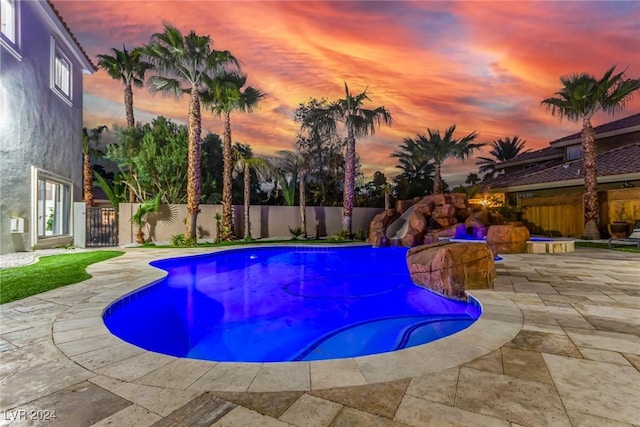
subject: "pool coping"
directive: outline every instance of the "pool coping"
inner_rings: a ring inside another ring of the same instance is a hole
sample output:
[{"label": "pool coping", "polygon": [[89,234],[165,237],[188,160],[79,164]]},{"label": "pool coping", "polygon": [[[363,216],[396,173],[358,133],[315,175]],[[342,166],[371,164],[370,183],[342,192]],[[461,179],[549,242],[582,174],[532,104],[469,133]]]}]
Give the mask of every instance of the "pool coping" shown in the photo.
[{"label": "pool coping", "polygon": [[[131,266],[140,269],[140,277],[129,280],[125,277],[114,281],[95,279],[100,292],[71,306],[54,320],[52,334],[53,343],[67,358],[97,375],[128,383],[182,390],[233,392],[258,392],[303,391],[373,384],[428,374],[463,364],[494,351],[515,337],[523,326],[523,314],[514,302],[501,293],[493,290],[474,290],[471,294],[482,305],[483,315],[468,328],[430,343],[392,352],[360,357],[304,362],[278,362],[260,363],[218,362],[179,358],[148,351],[128,343],[113,335],[105,326],[102,317],[104,310],[116,300],[165,276],[166,272],[147,264],[155,260],[242,248],[247,246],[235,246],[228,248],[208,248],[180,251],[135,250],[139,260],[131,260]],[[101,270],[116,268],[128,258],[128,252],[123,256],[98,264]],[[259,247],[277,247],[270,244]]]}]

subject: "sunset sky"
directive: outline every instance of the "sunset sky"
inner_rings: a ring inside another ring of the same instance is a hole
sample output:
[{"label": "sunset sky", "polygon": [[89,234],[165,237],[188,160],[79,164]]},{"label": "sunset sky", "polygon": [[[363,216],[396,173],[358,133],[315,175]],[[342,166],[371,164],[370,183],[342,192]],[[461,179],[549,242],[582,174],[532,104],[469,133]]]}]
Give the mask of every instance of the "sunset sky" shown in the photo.
[{"label": "sunset sky", "polygon": [[[152,33],[162,31],[162,22],[172,23],[184,33],[194,29],[198,34],[211,36],[217,50],[229,50],[241,61],[250,83],[268,95],[259,109],[251,115],[234,112],[231,117],[234,142],[249,143],[256,154],[272,154],[278,150],[292,149],[299,126],[293,120],[293,111],[310,97],[336,99],[344,94],[344,81],[355,94],[367,88],[372,107],[383,106],[392,111],[393,127],[378,129],[374,138],[358,141],[357,149],[361,159],[362,171],[369,176],[380,169],[391,179],[400,172],[390,155],[406,138],[427,132],[427,128],[442,131],[456,123],[460,137],[477,130],[480,143],[515,135],[527,140],[528,149],[543,148],[552,140],[580,130],[580,124],[557,120],[539,102],[560,89],[559,77],[585,71],[599,77],[613,64],[633,78],[640,77],[640,1],[485,2],[387,1],[273,1],[84,1],[52,0],[95,64],[98,54],[109,53],[110,48],[134,47],[148,43]],[[102,71],[85,77],[84,126],[125,124],[122,85]],[[133,89],[137,121],[147,122],[159,114],[184,124],[187,116],[186,98],[180,101],[151,94],[147,89]],[[452,186],[462,183],[467,173],[477,171],[473,158],[463,163],[448,160],[443,167],[443,176]],[[203,130],[222,134],[222,120],[204,111]],[[640,112],[640,96],[636,96],[619,117]],[[593,120],[595,126],[611,119],[601,114]]]}]

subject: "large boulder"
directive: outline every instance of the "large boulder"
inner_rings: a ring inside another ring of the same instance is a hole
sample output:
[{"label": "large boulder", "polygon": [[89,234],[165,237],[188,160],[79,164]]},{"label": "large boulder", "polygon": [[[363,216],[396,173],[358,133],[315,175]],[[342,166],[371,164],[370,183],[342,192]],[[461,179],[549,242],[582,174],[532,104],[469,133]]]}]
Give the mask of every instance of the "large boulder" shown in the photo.
[{"label": "large boulder", "polygon": [[489,227],[487,234],[487,243],[492,251],[496,254],[527,253],[527,243],[530,239],[530,234],[527,228],[523,226],[505,225],[493,225]]},{"label": "large boulder", "polygon": [[421,231],[425,230],[427,226],[427,222],[425,216],[422,211],[417,208],[410,214],[409,220],[409,226],[415,230]]},{"label": "large boulder", "polygon": [[493,288],[496,276],[494,256],[485,243],[468,243],[441,242],[414,247],[407,254],[407,265],[412,279],[414,283],[438,293],[446,297],[459,300],[467,300],[466,289],[480,289]]},{"label": "large boulder", "polygon": [[466,194],[462,193],[451,193],[450,196],[450,202],[455,208],[460,210],[468,208],[467,207],[467,198]]},{"label": "large boulder", "polygon": [[405,236],[400,239],[400,244],[405,247],[412,247],[423,244],[424,239],[424,232],[410,228],[409,228]]},{"label": "large boulder", "polygon": [[[383,246],[389,243],[386,236],[389,226],[413,205],[413,210],[410,215],[405,215],[406,224],[397,223],[393,226],[395,231],[404,230],[396,225],[406,225],[406,234],[398,239],[397,243],[406,246],[412,247],[436,239],[440,236],[453,237],[456,233],[455,229],[449,229],[469,217],[472,212],[467,203],[465,194],[440,194],[421,197],[410,200],[397,200],[394,209],[384,212],[373,219],[370,225],[369,242],[375,246]],[[432,234],[433,238],[426,238]]]},{"label": "large boulder", "polygon": [[397,212],[391,209],[389,209],[375,216],[370,224],[369,238],[369,242],[374,246],[385,246],[386,242],[385,231],[389,224],[396,220],[399,216]]}]

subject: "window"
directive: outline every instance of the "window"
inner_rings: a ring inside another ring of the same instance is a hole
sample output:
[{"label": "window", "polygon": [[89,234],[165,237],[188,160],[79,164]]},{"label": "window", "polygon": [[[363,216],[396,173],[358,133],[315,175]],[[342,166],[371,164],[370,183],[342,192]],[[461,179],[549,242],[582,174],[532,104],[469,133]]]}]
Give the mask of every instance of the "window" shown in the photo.
[{"label": "window", "polygon": [[37,223],[38,237],[51,237],[55,236],[68,235],[70,231],[70,221],[71,199],[70,185],[62,182],[56,181],[46,177],[39,176],[37,183]]},{"label": "window", "polygon": [[16,44],[16,21],[15,0],[0,0],[1,4],[0,5],[0,31],[12,44]]},{"label": "window", "polygon": [[582,156],[581,149],[581,145],[574,145],[572,146],[568,146],[566,150],[566,160],[571,160],[580,159]]},{"label": "window", "polygon": [[67,60],[61,56],[57,54],[54,60],[54,84],[56,88],[63,92],[66,96],[70,96],[70,66]]},{"label": "window", "polygon": [[52,60],[51,71],[51,89],[55,92],[66,102],[71,106],[72,92],[71,88],[72,72],[71,63],[67,57],[56,45],[55,41],[52,37],[51,44],[51,56]]}]

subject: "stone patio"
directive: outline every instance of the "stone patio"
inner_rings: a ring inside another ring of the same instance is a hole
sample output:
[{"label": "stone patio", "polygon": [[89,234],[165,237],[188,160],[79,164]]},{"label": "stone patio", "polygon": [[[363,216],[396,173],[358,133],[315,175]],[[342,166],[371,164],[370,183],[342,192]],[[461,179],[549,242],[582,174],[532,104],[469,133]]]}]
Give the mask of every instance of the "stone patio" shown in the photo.
[{"label": "stone patio", "polygon": [[640,254],[578,248],[574,253],[506,255],[497,265],[498,275],[495,290],[472,291],[485,309],[482,319],[464,332],[426,345],[390,354],[320,362],[255,364],[219,363],[175,358],[148,352],[113,337],[100,321],[103,309],[114,300],[164,275],[147,264],[153,259],[205,252],[201,249],[173,250],[127,249],[127,255],[88,267],[93,279],[0,306],[0,425],[97,426],[314,426],[623,426],[640,425]]}]

